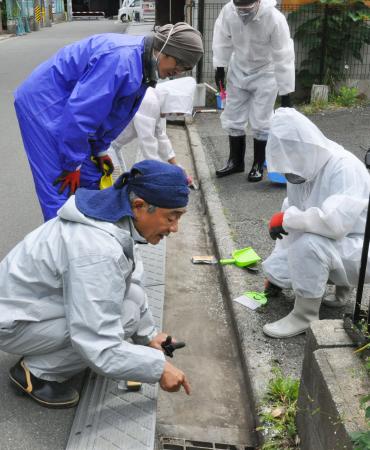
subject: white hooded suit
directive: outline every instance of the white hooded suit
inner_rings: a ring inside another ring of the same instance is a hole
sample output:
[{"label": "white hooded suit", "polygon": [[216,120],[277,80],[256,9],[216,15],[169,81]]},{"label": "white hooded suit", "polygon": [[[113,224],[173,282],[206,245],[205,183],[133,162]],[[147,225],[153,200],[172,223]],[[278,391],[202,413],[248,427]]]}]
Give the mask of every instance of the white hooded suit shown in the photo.
[{"label": "white hooded suit", "polygon": [[[357,286],[370,188],[370,177],[364,165],[359,159],[339,145],[325,137],[317,127],[307,118],[292,108],[279,108],[273,118],[266,150],[267,165],[271,171],[283,173],[293,173],[307,180],[301,184],[287,183],[287,197],[284,201],[282,208],[284,212],[283,227],[289,234],[276,243],[274,251],[263,263],[263,269],[268,279],[273,283],[283,288],[293,288],[296,294],[304,298],[319,298],[323,296],[328,279],[338,286]],[[368,271],[366,281],[370,281],[370,272]]]},{"label": "white hooded suit", "polygon": [[227,82],[227,97],[225,109],[221,116],[222,127],[232,136],[245,135],[245,127],[249,122],[255,139],[267,140],[270,120],[277,94],[285,95],[295,90],[294,45],[290,35],[288,24],[283,14],[275,8],[276,0],[261,0],[258,12],[251,22],[244,25],[237,12],[232,0],[223,7],[215,23],[212,48],[213,52],[213,67],[228,67]]}]

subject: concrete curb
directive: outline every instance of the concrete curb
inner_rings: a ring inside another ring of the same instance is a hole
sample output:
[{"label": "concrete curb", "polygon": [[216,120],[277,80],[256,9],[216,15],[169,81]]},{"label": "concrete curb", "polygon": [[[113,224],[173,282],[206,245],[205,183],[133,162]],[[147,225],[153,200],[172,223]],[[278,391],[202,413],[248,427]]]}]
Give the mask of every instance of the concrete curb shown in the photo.
[{"label": "concrete curb", "polygon": [[17,35],[15,34],[0,34],[0,43],[13,38],[17,37]]},{"label": "concrete curb", "polygon": [[352,449],[354,445],[349,434],[367,429],[364,410],[360,405],[361,398],[365,397],[370,389],[370,380],[366,375],[364,365],[359,356],[354,353],[355,344],[351,340],[344,329],[342,320],[319,320],[312,323],[308,331],[297,408],[296,424],[301,440],[300,446],[302,450]]},{"label": "concrete curb", "polygon": [[[245,308],[232,301],[256,282],[255,276],[231,266],[223,266],[219,265],[224,294],[227,301],[232,321],[237,337],[247,390],[254,404],[251,406],[256,410],[265,392],[267,383],[271,376],[271,368],[272,350],[266,340],[263,345],[256,343],[255,330],[261,327],[257,314],[251,313],[248,317],[249,332],[245,333]],[[205,210],[209,224],[211,234],[218,258],[225,258],[230,256],[235,247],[231,231],[224,213],[217,190],[213,182],[203,146],[195,124],[186,123],[187,131],[196,173],[203,195]]]}]

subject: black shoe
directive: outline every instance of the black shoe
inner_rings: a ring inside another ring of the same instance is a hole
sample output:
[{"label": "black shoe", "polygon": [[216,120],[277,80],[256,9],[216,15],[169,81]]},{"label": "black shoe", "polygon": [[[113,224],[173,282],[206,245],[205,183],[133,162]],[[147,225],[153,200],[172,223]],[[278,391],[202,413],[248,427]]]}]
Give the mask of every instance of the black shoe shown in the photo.
[{"label": "black shoe", "polygon": [[220,178],[225,176],[244,171],[244,161],[245,153],[246,139],[245,134],[241,136],[229,136],[229,146],[230,148],[228,161],[225,167],[221,169],[216,171],[216,176]]},{"label": "black shoe", "polygon": [[42,406],[52,408],[69,408],[77,405],[79,398],[78,392],[73,388],[57,382],[43,380],[34,376],[31,373],[25,365],[22,358],[18,363],[9,370],[9,376],[10,380],[17,389],[28,395]]},{"label": "black shoe", "polygon": [[263,162],[262,164],[258,163],[254,163],[251,170],[250,171],[247,178],[249,182],[258,182],[262,180],[263,178]]},{"label": "black shoe", "polygon": [[279,297],[282,293],[282,288],[270,282],[268,282],[268,286],[265,288],[264,293],[268,299],[274,297]]}]

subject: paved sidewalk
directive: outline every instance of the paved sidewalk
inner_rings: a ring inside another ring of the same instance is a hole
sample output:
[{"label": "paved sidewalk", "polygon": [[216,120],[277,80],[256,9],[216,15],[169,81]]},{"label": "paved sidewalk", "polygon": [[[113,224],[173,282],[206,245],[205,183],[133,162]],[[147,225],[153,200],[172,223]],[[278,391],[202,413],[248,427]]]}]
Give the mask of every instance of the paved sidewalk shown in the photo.
[{"label": "paved sidewalk", "polygon": [[16,37],[16,35],[14,34],[0,34],[0,43],[8,39]]},{"label": "paved sidewalk", "polygon": [[[73,423],[66,450],[86,450],[90,449],[101,450],[153,450],[155,443],[156,411],[158,388],[158,383],[151,384],[143,383],[141,390],[137,392],[130,392],[122,388],[122,383],[91,372],[84,386]],[[152,313],[158,329],[162,329],[162,318],[165,283],[165,270],[166,242],[162,241],[157,246],[147,245],[141,246],[140,250],[145,270],[145,288]]]},{"label": "paved sidewalk", "polygon": [[[285,186],[275,185],[265,179],[259,183],[247,183],[245,174],[236,174],[218,180],[215,176],[215,169],[223,166],[228,156],[228,138],[220,126],[219,113],[196,114],[194,124],[187,125],[197,172],[205,200],[209,219],[220,258],[228,257],[234,249],[252,246],[263,259],[269,255],[274,245],[268,234],[268,221],[273,213],[279,211],[286,192]],[[262,332],[262,326],[287,314],[292,308],[293,302],[285,297],[271,302],[265,308],[252,311],[231,301],[247,290],[263,290],[263,274],[254,275],[242,269],[232,266],[223,266],[221,270],[224,278],[225,290],[229,299],[246,365],[248,371],[255,400],[260,401],[274,365],[280,366],[285,374],[296,377],[300,376],[305,340],[305,335],[283,340],[267,338]],[[366,108],[318,114],[310,117],[322,130],[326,136],[336,141],[352,152],[363,161],[365,151],[370,145],[370,108]],[[323,306],[320,313],[320,318],[341,318],[344,313],[343,309],[332,310]],[[250,168],[252,161],[252,136],[247,136],[246,171]]]}]

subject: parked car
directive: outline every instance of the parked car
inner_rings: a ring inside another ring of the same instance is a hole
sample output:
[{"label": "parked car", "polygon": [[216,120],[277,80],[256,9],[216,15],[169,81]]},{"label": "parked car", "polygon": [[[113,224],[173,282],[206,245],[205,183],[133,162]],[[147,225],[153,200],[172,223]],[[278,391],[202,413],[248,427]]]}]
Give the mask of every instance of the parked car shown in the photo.
[{"label": "parked car", "polygon": [[142,0],[123,0],[121,7],[118,12],[118,18],[124,23],[130,21],[140,21],[143,19],[143,15]]}]

